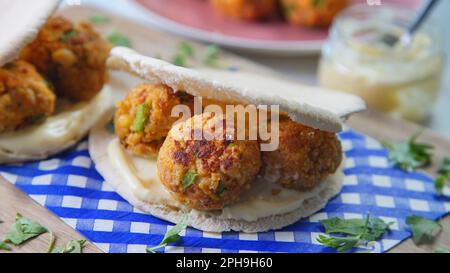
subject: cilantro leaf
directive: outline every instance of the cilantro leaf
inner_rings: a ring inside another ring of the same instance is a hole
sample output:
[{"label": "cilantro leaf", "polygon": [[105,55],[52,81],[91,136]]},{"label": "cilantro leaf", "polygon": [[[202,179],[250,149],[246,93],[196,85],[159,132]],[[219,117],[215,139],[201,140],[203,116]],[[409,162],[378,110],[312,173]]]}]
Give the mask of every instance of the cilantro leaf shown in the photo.
[{"label": "cilantro leaf", "polygon": [[450,156],[446,156],[443,160],[439,169],[438,172],[443,175],[450,174]]},{"label": "cilantro leaf", "polygon": [[203,59],[203,63],[210,66],[215,66],[217,65],[217,61],[220,53],[220,48],[216,45],[209,45],[205,50],[205,51]]},{"label": "cilantro leaf", "polygon": [[4,250],[9,251],[12,249],[3,241],[0,241],[0,250]]},{"label": "cilantro leaf", "polygon": [[12,244],[17,246],[22,244],[27,241],[44,233],[48,232],[47,228],[43,227],[38,223],[24,217],[18,213],[16,216],[16,221],[11,227],[8,233],[6,234],[4,242],[8,243],[12,243]]},{"label": "cilantro leaf", "polygon": [[188,214],[184,213],[180,222],[176,225],[170,229],[168,230],[160,244],[156,246],[151,248],[147,248],[146,251],[151,253],[155,253],[156,250],[165,247],[166,245],[174,243],[178,241],[181,237],[179,234],[182,230],[186,229],[188,222]]},{"label": "cilantro leaf", "polygon": [[187,60],[189,57],[193,57],[195,52],[194,49],[191,44],[185,41],[182,41],[178,46],[178,50],[176,54],[172,57],[172,59],[171,63],[178,66],[186,67],[187,65]]},{"label": "cilantro leaf", "polygon": [[131,42],[130,42],[129,38],[128,38],[116,30],[116,31],[111,32],[106,38],[109,42],[115,46],[120,46],[127,47],[131,48],[132,46]]},{"label": "cilantro leaf", "polygon": [[86,244],[86,240],[71,240],[64,246],[56,247],[51,250],[50,253],[82,253],[82,251]]},{"label": "cilantro leaf", "polygon": [[384,142],[384,146],[388,149],[389,153],[389,160],[393,161],[397,167],[409,171],[428,165],[431,161],[432,154],[431,151],[434,147],[428,144],[420,143],[417,142],[418,137],[422,134],[422,130],[414,135],[405,142],[395,144],[385,143]]},{"label": "cilantro leaf", "polygon": [[185,55],[177,54],[172,58],[172,59],[171,63],[178,66],[185,67],[187,66],[187,59]]},{"label": "cilantro leaf", "polygon": [[434,186],[436,191],[438,195],[442,195],[443,194],[443,190],[445,186],[446,181],[449,181],[450,179],[450,173],[446,175],[443,175],[439,176],[435,179],[434,184]]},{"label": "cilantro leaf", "polygon": [[441,232],[442,228],[440,224],[436,222],[426,218],[414,215],[406,217],[406,223],[410,226],[415,244],[431,243],[437,235]]},{"label": "cilantro leaf", "polygon": [[342,235],[342,237],[327,237],[322,235],[318,237],[318,242],[330,247],[335,248],[340,252],[343,252],[351,248],[359,245],[365,242],[370,242],[378,240],[383,234],[389,230],[389,224],[387,224],[382,220],[378,218],[372,218],[368,215],[365,219],[342,219],[335,217],[319,221],[324,227],[327,234],[333,233]]},{"label": "cilantro leaf", "polygon": [[110,18],[104,15],[103,15],[97,14],[99,15],[94,15],[90,17],[89,18],[89,22],[95,25],[105,24],[110,22],[111,21]]},{"label": "cilantro leaf", "polygon": [[77,31],[73,29],[72,30],[65,32],[60,36],[60,41],[65,42],[63,43],[67,43],[69,41],[77,35]]},{"label": "cilantro leaf", "polygon": [[137,107],[136,114],[131,128],[132,128],[133,131],[138,132],[143,132],[145,128],[145,124],[147,123],[148,117],[148,110],[149,106],[147,103],[143,103]]},{"label": "cilantro leaf", "polygon": [[185,190],[192,186],[195,182],[198,176],[198,175],[195,171],[189,170],[184,176],[182,182],[183,189]]},{"label": "cilantro leaf", "polygon": [[446,253],[450,254],[450,249],[444,248],[438,248],[434,250],[433,253]]}]

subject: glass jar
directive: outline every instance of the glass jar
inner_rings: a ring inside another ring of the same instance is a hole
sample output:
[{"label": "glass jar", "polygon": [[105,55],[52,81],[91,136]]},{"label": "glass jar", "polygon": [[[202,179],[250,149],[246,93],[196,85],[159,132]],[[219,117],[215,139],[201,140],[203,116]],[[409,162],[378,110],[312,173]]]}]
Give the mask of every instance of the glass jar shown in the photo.
[{"label": "glass jar", "polygon": [[369,108],[378,110],[388,113],[392,116],[419,122],[423,121],[428,115],[439,93],[444,63],[443,41],[438,36],[439,31],[427,24],[411,38],[409,42],[399,42],[393,46],[387,45],[382,39],[383,35],[387,33],[400,37],[404,37],[405,30],[414,16],[414,12],[403,7],[382,5],[378,7],[363,5],[357,5],[349,8],[337,17],[331,29],[329,39],[323,48],[318,75],[320,85],[333,89],[353,93],[362,97],[367,103]]}]

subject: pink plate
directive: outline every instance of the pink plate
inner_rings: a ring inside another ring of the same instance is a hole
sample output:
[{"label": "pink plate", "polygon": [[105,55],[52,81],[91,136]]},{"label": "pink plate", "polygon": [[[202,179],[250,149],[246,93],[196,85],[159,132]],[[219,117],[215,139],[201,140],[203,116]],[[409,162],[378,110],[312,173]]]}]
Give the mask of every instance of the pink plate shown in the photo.
[{"label": "pink plate", "polygon": [[[210,43],[213,43],[228,47],[267,53],[288,55],[309,54],[319,52],[323,43],[326,39],[328,35],[328,29],[319,29],[299,27],[292,26],[285,22],[279,19],[275,19],[264,22],[250,22],[238,21],[221,16],[215,12],[207,0],[135,0],[149,11],[149,18],[154,25],[162,29],[176,34]],[[421,0],[380,0],[382,4],[393,3],[413,7],[418,4]],[[364,3],[377,2],[373,0],[354,0],[354,2]]]}]

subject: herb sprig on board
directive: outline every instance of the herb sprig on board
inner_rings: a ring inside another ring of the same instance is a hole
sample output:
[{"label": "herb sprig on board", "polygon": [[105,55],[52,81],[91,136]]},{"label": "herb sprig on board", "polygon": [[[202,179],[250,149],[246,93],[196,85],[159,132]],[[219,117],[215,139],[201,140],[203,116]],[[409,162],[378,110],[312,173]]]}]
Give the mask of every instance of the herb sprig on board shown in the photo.
[{"label": "herb sprig on board", "polygon": [[435,183],[435,187],[436,191],[439,195],[443,194],[444,187],[446,182],[450,181],[450,156],[446,156],[443,160],[439,169],[438,172],[441,175],[436,178]]},{"label": "herb sprig on board", "polygon": [[436,237],[442,230],[442,226],[438,223],[434,221],[420,216],[413,215],[406,218],[406,224],[410,226],[413,235],[413,239],[414,243],[418,245],[421,244],[425,244],[433,242]]},{"label": "herb sprig on board", "polygon": [[185,229],[186,229],[188,222],[188,214],[184,213],[179,223],[168,230],[160,244],[156,246],[151,248],[147,248],[146,251],[149,253],[154,253],[159,249],[163,248],[169,244],[175,243],[181,239],[180,233]]}]

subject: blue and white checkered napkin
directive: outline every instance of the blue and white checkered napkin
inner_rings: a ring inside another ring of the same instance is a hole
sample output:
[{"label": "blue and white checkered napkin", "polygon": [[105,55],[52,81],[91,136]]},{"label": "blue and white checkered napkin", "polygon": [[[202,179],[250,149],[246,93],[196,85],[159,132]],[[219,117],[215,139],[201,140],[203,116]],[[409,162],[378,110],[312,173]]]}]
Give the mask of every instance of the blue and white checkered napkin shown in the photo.
[{"label": "blue and white checkered napkin", "polygon": [[[433,178],[423,173],[407,173],[393,167],[387,160],[387,151],[374,140],[350,130],[340,133],[346,155],[345,178],[342,193],[328,203],[326,208],[312,216],[280,230],[253,234],[233,232],[209,233],[189,228],[182,234],[183,238],[176,246],[167,246],[164,252],[331,252],[335,251],[316,242],[316,237],[324,232],[318,220],[334,216],[348,218],[365,217],[369,211],[372,217],[379,217],[388,222],[393,222],[392,230],[373,246],[373,252],[385,252],[410,236],[404,221],[407,216],[415,214],[434,219],[439,218],[450,212],[450,196],[448,187],[443,197],[437,197],[434,193]],[[0,166],[0,174],[25,192],[36,201],[50,210],[106,252],[145,252],[145,248],[158,244],[172,224],[141,212],[133,207],[116,193],[109,186],[96,171],[87,149],[87,141],[83,141],[76,148],[45,161],[11,166]]]}]

